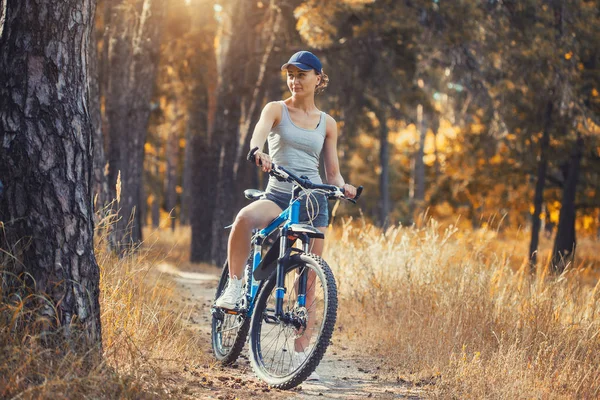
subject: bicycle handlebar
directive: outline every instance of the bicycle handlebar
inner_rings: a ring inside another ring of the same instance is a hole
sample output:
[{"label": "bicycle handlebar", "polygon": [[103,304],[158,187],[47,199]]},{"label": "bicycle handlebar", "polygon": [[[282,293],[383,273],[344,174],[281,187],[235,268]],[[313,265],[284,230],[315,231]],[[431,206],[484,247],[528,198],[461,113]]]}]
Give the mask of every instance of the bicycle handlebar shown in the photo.
[{"label": "bicycle handlebar", "polygon": [[[363,190],[363,186],[359,186],[355,197],[351,198],[345,197],[344,188],[340,188],[334,185],[320,184],[314,183],[304,176],[299,177],[284,168],[273,163],[272,168],[269,174],[282,181],[293,182],[306,189],[315,189],[326,190],[332,193],[328,197],[342,198],[356,204]],[[248,153],[247,157],[248,161],[255,163],[255,154],[258,150],[257,146]]]}]

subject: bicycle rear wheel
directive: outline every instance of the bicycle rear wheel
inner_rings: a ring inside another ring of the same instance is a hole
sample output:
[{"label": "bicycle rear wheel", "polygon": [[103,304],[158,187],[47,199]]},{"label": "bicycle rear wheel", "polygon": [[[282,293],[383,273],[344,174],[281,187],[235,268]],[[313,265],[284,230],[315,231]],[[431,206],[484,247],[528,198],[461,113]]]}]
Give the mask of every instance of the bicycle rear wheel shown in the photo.
[{"label": "bicycle rear wheel", "polygon": [[[250,346],[250,362],[257,376],[273,387],[284,389],[290,389],[300,384],[316,369],[328,346],[334,329],[337,313],[337,290],[333,274],[325,261],[316,255],[302,253],[290,257],[290,263],[285,272],[285,284],[286,292],[283,299],[283,312],[286,317],[282,320],[275,316],[276,273],[272,274],[259,293],[251,321]],[[306,302],[303,307],[298,294],[300,278],[303,274],[307,274]]]},{"label": "bicycle rear wheel", "polygon": [[[230,314],[221,309],[213,308],[212,311],[211,336],[212,347],[215,358],[224,365],[229,365],[236,361],[243,349],[247,337],[250,324],[250,319],[244,314]],[[227,285],[229,278],[229,272],[228,263],[226,262],[223,268],[220,280],[216,291],[215,300],[219,297]]]}]

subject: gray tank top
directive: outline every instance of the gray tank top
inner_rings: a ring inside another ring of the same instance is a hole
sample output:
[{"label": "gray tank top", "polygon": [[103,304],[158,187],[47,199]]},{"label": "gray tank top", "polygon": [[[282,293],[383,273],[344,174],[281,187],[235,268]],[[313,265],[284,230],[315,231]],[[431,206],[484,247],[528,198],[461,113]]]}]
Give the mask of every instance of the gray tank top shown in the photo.
[{"label": "gray tank top", "polygon": [[[321,117],[317,127],[313,129],[306,129],[296,126],[292,121],[286,104],[281,100],[283,110],[280,123],[272,129],[268,136],[268,143],[269,153],[274,163],[284,167],[298,176],[306,175],[313,183],[323,183],[319,174],[319,159],[323,146],[326,134],[326,126],[325,113],[321,112]],[[266,191],[271,192],[275,191],[280,192],[290,193],[293,183],[281,182],[270,175]]]}]

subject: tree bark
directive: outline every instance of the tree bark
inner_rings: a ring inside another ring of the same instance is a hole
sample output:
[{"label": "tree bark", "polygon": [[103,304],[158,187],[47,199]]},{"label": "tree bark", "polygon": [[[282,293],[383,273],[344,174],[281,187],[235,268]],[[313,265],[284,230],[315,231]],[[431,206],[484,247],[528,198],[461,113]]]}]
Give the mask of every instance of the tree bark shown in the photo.
[{"label": "tree bark", "polygon": [[108,58],[108,77],[106,99],[106,112],[109,123],[109,188],[117,199],[116,190],[117,179],[120,173],[120,196],[117,206],[119,210],[119,218],[114,231],[114,241],[121,252],[140,242],[142,238],[139,210],[142,199],[140,198],[142,179],[144,152],[153,86],[158,63],[160,30],[164,13],[165,2],[157,0],[122,0],[111,7]]},{"label": "tree bark", "polygon": [[563,272],[567,265],[574,260],[574,256],[576,247],[576,233],[575,229],[576,213],[576,202],[577,184],[579,176],[581,160],[583,152],[584,141],[582,137],[578,134],[574,149],[571,155],[569,162],[565,168],[565,181],[557,231],[553,251],[552,264],[555,272],[559,273]]},{"label": "tree bark", "polygon": [[548,101],[545,112],[545,119],[544,126],[540,143],[540,153],[537,174],[537,178],[534,196],[534,211],[532,215],[532,224],[530,245],[529,254],[531,272],[534,272],[537,264],[537,253],[539,241],[539,233],[541,226],[541,221],[540,217],[543,205],[543,197],[547,172],[550,132],[552,120],[553,101]]},{"label": "tree bark", "polygon": [[6,17],[7,5],[7,0],[0,0],[0,38],[1,38],[3,34]]},{"label": "tree bark", "polygon": [[[47,317],[51,329],[60,329],[71,338],[81,331],[89,347],[101,349],[101,335],[99,293],[99,269],[94,256],[93,237],[92,178],[93,156],[92,124],[88,107],[88,49],[95,9],[95,0],[66,0],[49,5],[43,0],[13,1],[7,7],[6,21],[0,44],[0,173],[5,190],[0,200],[0,217],[5,226],[0,245],[15,257],[16,263],[4,266],[23,279],[36,296],[29,296],[36,305],[25,302]],[[23,295],[21,287],[12,286],[7,294]],[[10,286],[6,275],[2,276],[4,287]]]}]

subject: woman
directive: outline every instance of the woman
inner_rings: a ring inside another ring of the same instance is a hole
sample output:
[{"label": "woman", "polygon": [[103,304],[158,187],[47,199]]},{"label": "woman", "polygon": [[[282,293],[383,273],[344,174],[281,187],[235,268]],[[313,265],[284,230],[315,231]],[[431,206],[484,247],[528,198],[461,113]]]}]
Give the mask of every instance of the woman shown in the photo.
[{"label": "woman", "polygon": [[[261,167],[264,172],[270,171],[273,162],[287,168],[298,176],[306,175],[313,182],[322,183],[318,171],[320,154],[323,152],[327,183],[344,188],[346,195],[352,199],[356,196],[356,187],[346,184],[340,173],[337,152],[337,123],[332,117],[317,109],[315,102],[315,94],[327,87],[328,77],[324,74],[320,60],[309,51],[299,51],[281,68],[287,72],[287,84],[292,96],[284,101],[270,103],[266,105],[256,126],[250,144],[250,148],[258,147],[256,154],[256,165]],[[215,303],[218,308],[234,309],[241,295],[243,269],[249,253],[252,230],[256,228],[262,229],[288,206],[291,196],[291,183],[277,181],[274,177],[270,177],[266,192],[266,198],[254,202],[240,211],[232,227],[228,245],[228,258],[230,270],[230,279],[227,288]],[[312,225],[325,232],[328,221],[327,199],[321,194],[315,194],[317,204],[307,210],[307,201],[301,202],[300,221],[311,220]],[[323,250],[323,239],[317,239],[312,242],[312,253],[321,255]],[[297,352],[309,337],[297,339]],[[261,151],[267,139],[271,156]],[[319,211],[316,216],[309,214]]]}]

